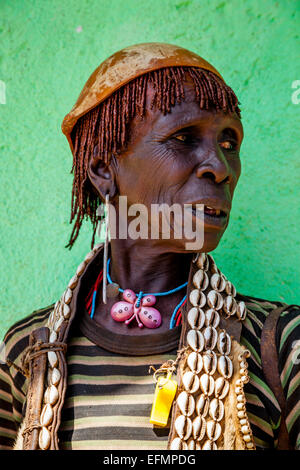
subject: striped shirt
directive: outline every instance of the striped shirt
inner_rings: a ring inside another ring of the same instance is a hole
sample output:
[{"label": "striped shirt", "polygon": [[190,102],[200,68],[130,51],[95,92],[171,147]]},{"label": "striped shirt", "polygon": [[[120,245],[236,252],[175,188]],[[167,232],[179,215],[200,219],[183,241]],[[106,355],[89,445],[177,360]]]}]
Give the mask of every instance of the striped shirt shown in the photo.
[{"label": "striped shirt", "polygon": [[[155,386],[151,375],[148,370],[150,365],[158,367],[167,360],[175,357],[176,349],[171,341],[169,351],[146,356],[117,354],[101,346],[101,338],[96,342],[82,322],[76,322],[72,327],[68,342],[67,362],[68,366],[68,384],[59,432],[59,444],[61,449],[132,449],[159,450],[166,449],[169,429],[154,427],[149,424],[149,419]],[[269,312],[282,304],[240,295],[238,300],[245,300],[249,312],[242,328],[241,342],[252,354],[248,360],[250,381],[245,387],[248,415],[257,449],[267,449],[276,447],[280,422],[280,408],[274,395],[266,383],[262,370],[260,354],[260,341],[263,324]],[[292,444],[295,448],[300,448],[300,366],[299,342],[300,332],[300,307],[292,307],[281,313],[276,332],[276,341],[279,358],[279,371],[287,403],[287,426]],[[27,388],[27,379],[12,366],[2,364],[0,371],[0,449],[10,449],[13,445],[22,417]],[[19,366],[23,350],[28,344],[29,334],[34,329],[45,325],[51,308],[36,312],[15,324],[5,336],[6,352],[9,359]]]}]

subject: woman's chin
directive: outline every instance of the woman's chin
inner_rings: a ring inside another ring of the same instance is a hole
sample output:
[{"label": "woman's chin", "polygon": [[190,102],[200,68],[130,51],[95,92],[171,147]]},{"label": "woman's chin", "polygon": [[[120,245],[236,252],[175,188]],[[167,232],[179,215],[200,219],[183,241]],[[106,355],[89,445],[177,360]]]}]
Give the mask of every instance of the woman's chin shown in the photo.
[{"label": "woman's chin", "polygon": [[160,242],[161,248],[161,252],[164,253],[168,252],[189,254],[202,252],[207,253],[212,251],[216,249],[222,237],[223,233],[213,233],[205,233],[204,240],[199,240],[197,241],[185,239],[175,240],[164,240],[162,244]]},{"label": "woman's chin", "polygon": [[215,232],[205,232],[204,237],[203,247],[200,252],[204,252],[207,253],[212,251],[216,249],[220,242],[225,230],[221,231]]}]

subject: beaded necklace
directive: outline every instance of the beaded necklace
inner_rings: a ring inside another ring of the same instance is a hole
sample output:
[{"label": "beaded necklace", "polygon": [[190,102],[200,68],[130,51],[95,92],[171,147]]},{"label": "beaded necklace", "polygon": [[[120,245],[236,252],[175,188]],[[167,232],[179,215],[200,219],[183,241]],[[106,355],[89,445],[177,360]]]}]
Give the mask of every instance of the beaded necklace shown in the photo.
[{"label": "beaded necklace", "polygon": [[[123,322],[127,325],[134,319],[137,321],[139,328],[145,327],[150,328],[158,328],[161,324],[161,315],[159,311],[151,306],[156,303],[156,297],[169,295],[178,291],[187,286],[187,282],[186,282],[175,288],[165,292],[155,293],[145,293],[141,291],[137,294],[130,289],[123,289],[112,281],[109,273],[110,259],[107,260],[107,278],[109,285],[113,287],[110,291],[110,296],[118,295],[118,293],[122,293],[123,300],[115,303],[111,309],[111,315],[114,320],[118,322]],[[89,294],[87,302],[87,309],[90,310],[90,317],[94,318],[97,293],[100,283],[103,278],[103,271],[101,271],[93,288],[93,294]],[[181,318],[181,307],[186,303],[186,294],[181,301],[176,306],[172,314],[170,321],[170,329],[180,324]]]}]

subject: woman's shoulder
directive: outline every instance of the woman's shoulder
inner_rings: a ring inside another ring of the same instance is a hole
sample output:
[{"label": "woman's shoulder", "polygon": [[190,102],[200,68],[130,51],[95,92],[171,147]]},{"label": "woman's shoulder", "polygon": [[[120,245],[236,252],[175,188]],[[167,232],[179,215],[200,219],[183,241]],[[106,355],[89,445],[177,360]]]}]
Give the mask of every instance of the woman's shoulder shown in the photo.
[{"label": "woman's shoulder", "polygon": [[283,309],[280,314],[280,318],[287,315],[294,315],[300,312],[300,305],[290,304],[284,301],[270,300],[248,295],[237,293],[236,297],[238,301],[244,301],[246,305],[248,312],[250,312],[251,316],[255,315],[260,318],[264,322],[267,317],[270,313],[276,309],[281,308]]},{"label": "woman's shoulder", "polygon": [[260,338],[262,330],[267,319],[275,310],[280,309],[280,313],[274,325],[276,329],[276,342],[279,350],[284,346],[298,339],[300,343],[300,305],[287,303],[282,301],[272,301],[256,297],[238,294],[237,295],[237,300],[245,302],[247,309],[247,315],[244,327],[254,332]]},{"label": "woman's shoulder", "polygon": [[51,305],[35,311],[30,314],[12,325],[9,329],[5,335],[3,340],[5,351],[5,357],[13,362],[17,362],[17,359],[28,345],[29,341],[30,334],[36,329],[47,325],[48,318],[50,314],[53,309],[54,305]]}]

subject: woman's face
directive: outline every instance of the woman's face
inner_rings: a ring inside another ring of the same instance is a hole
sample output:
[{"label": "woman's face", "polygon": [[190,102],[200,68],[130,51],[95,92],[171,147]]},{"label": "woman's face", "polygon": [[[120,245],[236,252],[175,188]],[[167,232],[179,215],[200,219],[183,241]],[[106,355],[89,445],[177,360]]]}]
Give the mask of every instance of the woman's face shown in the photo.
[{"label": "woman's face", "polygon": [[[228,224],[234,191],[241,172],[239,152],[243,136],[242,124],[236,114],[232,115],[214,111],[201,110],[196,100],[193,85],[188,81],[185,85],[185,101],[173,107],[171,113],[163,115],[161,111],[149,108],[154,90],[148,86],[147,97],[147,111],[144,118],[135,118],[131,124],[130,140],[127,149],[114,159],[113,163],[117,193],[122,196],[126,195],[128,206],[137,203],[146,205],[150,215],[151,204],[181,204],[204,204],[204,213],[191,210],[193,225],[198,221],[204,228],[204,244],[201,251],[208,252],[216,248]],[[165,239],[158,241],[163,251],[184,252],[187,241],[184,236],[180,239]]]}]

